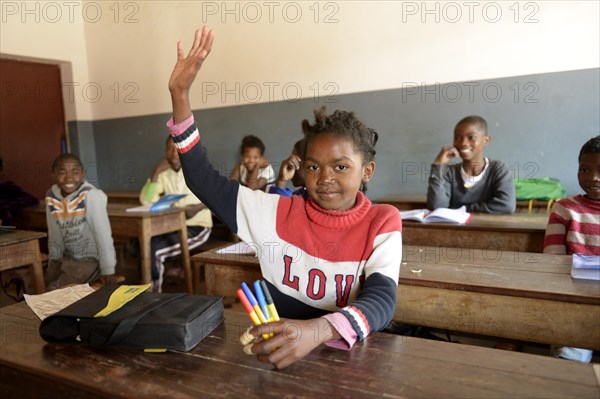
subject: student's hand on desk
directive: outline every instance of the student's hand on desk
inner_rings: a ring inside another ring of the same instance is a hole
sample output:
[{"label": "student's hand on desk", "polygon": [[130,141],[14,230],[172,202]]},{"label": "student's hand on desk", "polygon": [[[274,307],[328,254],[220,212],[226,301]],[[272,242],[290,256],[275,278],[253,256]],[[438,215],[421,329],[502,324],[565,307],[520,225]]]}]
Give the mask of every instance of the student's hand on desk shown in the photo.
[{"label": "student's hand on desk", "polygon": [[459,151],[454,147],[442,147],[442,148],[433,163],[436,164],[444,164],[448,163],[450,159],[460,156]]},{"label": "student's hand on desk", "polygon": [[260,338],[251,346],[251,352],[257,355],[258,359],[263,362],[273,364],[276,368],[280,369],[285,367],[304,357],[321,344],[332,339],[340,339],[340,336],[327,320],[323,318],[305,320],[287,320],[265,324],[253,327],[249,333],[256,337],[260,337],[264,333],[274,333],[275,335],[266,341]]}]

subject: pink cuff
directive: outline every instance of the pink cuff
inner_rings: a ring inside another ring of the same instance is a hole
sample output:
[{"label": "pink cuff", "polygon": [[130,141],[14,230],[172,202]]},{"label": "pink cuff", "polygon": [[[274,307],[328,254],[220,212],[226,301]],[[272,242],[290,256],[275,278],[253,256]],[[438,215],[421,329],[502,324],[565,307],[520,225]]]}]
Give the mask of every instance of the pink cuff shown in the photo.
[{"label": "pink cuff", "polygon": [[353,346],[357,339],[357,334],[350,322],[342,313],[337,312],[335,313],[331,313],[323,316],[340,335],[343,339],[331,340],[325,342],[325,345],[339,349],[350,350]]},{"label": "pink cuff", "polygon": [[194,123],[194,117],[192,113],[190,116],[183,121],[177,124],[174,124],[173,116],[167,121],[166,126],[169,128],[170,134],[174,137],[181,135],[184,132]]}]

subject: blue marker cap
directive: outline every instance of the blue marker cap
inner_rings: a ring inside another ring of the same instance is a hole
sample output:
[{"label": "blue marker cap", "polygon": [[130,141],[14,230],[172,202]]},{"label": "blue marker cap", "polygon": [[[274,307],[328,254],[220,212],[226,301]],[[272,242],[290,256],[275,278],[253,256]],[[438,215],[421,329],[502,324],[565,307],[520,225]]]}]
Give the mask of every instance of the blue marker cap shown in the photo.
[{"label": "blue marker cap", "polygon": [[258,302],[263,312],[263,314],[268,321],[269,317],[269,314],[265,297],[260,284],[260,280],[258,280],[253,283],[254,287],[254,288]]},{"label": "blue marker cap", "polygon": [[258,304],[256,299],[252,292],[248,286],[245,282],[242,282],[241,287],[246,296],[250,303],[253,307],[257,305]]}]

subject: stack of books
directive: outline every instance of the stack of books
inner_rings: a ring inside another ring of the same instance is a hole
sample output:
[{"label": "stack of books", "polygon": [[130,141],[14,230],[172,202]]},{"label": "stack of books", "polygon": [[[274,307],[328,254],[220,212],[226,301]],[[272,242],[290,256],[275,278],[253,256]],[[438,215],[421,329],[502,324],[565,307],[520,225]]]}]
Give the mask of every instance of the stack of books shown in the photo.
[{"label": "stack of books", "polygon": [[600,280],[600,256],[590,255],[573,254],[573,261],[571,273],[572,278],[577,279]]}]

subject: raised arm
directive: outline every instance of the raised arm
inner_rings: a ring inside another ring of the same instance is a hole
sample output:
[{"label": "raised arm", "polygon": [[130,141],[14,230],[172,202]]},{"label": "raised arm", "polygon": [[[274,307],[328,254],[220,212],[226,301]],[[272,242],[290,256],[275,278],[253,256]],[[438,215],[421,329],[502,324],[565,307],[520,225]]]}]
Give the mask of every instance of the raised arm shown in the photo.
[{"label": "raised arm", "polygon": [[189,98],[189,91],[204,61],[207,57],[211,50],[214,36],[212,31],[203,26],[203,30],[196,30],[193,44],[187,56],[184,57],[183,47],[179,40],[177,44],[177,61],[169,80],[169,90],[171,94],[173,109],[173,116],[175,124],[182,122],[192,114]]}]

